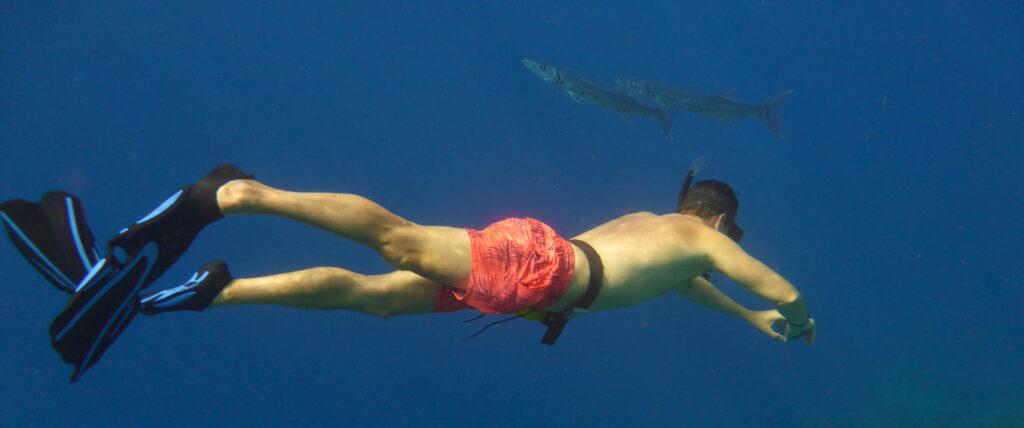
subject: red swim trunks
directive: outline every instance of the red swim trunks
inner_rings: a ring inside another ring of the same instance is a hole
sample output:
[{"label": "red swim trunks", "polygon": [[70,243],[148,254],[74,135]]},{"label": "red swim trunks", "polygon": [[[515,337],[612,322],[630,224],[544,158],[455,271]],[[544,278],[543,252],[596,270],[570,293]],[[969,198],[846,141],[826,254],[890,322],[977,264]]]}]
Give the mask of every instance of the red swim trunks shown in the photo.
[{"label": "red swim trunks", "polygon": [[437,298],[435,312],[450,312],[473,307],[485,313],[512,313],[525,308],[546,308],[557,302],[565,293],[573,274],[575,258],[572,244],[559,236],[548,226],[538,220],[527,218],[511,218],[492,224],[482,231],[466,229],[470,237],[472,261],[468,289],[464,291],[445,286]]}]

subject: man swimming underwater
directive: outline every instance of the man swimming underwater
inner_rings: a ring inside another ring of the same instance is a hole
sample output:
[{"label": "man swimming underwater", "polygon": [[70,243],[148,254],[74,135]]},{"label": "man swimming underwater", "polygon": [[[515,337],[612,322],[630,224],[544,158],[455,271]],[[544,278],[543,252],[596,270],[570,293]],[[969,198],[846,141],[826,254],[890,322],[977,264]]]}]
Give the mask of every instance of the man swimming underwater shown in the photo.
[{"label": "man swimming underwater", "polygon": [[[110,240],[105,254],[96,245],[78,200],[65,192],[48,192],[38,204],[15,199],[0,204],[0,215],[16,248],[53,284],[74,296],[51,326],[53,345],[74,368],[73,382],[98,360],[138,312],[150,315],[179,310],[202,310],[213,306],[267,304],[317,310],[344,309],[382,317],[473,309],[486,313],[513,314],[542,321],[549,328],[543,342],[552,345],[567,321],[587,312],[632,306],[673,291],[700,305],[744,320],[770,337],[787,341],[803,337],[807,346],[815,342],[816,328],[798,291],[786,280],[746,253],[737,243],[744,233],[734,221],[739,204],[730,186],[710,179],[688,187],[695,171],[692,167],[680,194],[676,212],[660,215],[644,212],[624,215],[567,240],[539,221],[527,218],[505,219],[480,230],[414,224],[355,194],[297,193],[269,187],[225,163],[196,183],[182,189],[151,213]],[[288,218],[369,246],[397,270],[384,275],[363,275],[339,268],[322,267],[264,277],[233,279],[223,260],[207,263],[183,285],[147,295],[140,294],[176,261],[203,227],[228,214],[267,214]],[[728,298],[703,277],[714,269],[775,305],[773,310],[751,311]]]}]

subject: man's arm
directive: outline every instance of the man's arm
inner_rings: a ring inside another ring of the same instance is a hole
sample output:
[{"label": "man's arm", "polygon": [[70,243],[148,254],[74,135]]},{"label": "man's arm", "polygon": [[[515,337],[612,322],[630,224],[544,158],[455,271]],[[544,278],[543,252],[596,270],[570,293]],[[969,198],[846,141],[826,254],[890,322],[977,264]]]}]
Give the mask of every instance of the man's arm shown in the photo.
[{"label": "man's arm", "polygon": [[688,283],[685,282],[676,288],[677,293],[692,302],[702,307],[727,315],[735,317],[740,319],[747,320],[751,311],[738,303],[723,293],[712,284],[703,278],[698,276]]},{"label": "man's arm", "polygon": [[709,230],[700,240],[705,246],[713,268],[740,284],[753,293],[775,304],[776,308],[797,333],[807,331],[806,343],[811,345],[815,338],[814,322],[810,319],[802,296],[790,283],[759,261],[750,256],[738,245],[723,234]]},{"label": "man's arm", "polygon": [[711,310],[747,321],[760,331],[776,339],[783,340],[783,337],[771,329],[772,323],[783,318],[777,311],[754,312],[741,305],[723,293],[712,284],[703,278],[698,276],[689,282],[685,282],[676,288],[677,293],[693,303]]}]

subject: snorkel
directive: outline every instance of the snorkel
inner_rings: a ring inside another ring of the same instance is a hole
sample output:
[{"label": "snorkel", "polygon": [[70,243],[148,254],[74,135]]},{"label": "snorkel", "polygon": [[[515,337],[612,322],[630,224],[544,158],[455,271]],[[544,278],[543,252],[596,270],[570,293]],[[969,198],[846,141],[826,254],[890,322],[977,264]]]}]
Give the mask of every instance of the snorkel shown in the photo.
[{"label": "snorkel", "polygon": [[[706,157],[699,157],[692,162],[689,168],[685,179],[678,196],[677,203],[677,207],[682,206],[685,199],[696,174],[702,167],[705,161]],[[716,282],[716,278],[709,271],[700,275],[709,282]]]},{"label": "snorkel", "polygon": [[725,222],[726,230],[719,230],[735,242],[739,242],[745,232],[735,223],[735,216],[738,209],[738,201],[732,188],[725,183],[715,180],[705,180],[692,185],[696,174],[703,166],[705,158],[701,156],[693,162],[688,171],[678,197],[676,211],[681,213],[685,204],[695,206],[699,209],[706,209],[713,213],[725,214]]},{"label": "snorkel", "polygon": [[694,160],[690,166],[683,184],[678,196],[677,207],[682,205],[688,192],[696,173],[701,169],[705,161],[705,157],[701,157]]}]

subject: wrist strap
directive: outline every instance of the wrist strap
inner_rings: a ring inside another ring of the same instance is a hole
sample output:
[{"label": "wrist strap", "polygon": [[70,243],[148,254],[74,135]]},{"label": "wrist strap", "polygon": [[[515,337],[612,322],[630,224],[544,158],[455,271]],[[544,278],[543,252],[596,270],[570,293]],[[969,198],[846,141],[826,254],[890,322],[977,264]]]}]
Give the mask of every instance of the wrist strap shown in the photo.
[{"label": "wrist strap", "polygon": [[807,317],[807,318],[804,323],[798,324],[792,322],[788,320],[786,320],[787,323],[792,326],[798,327],[802,327],[806,326],[809,322],[811,318],[808,312]]}]

